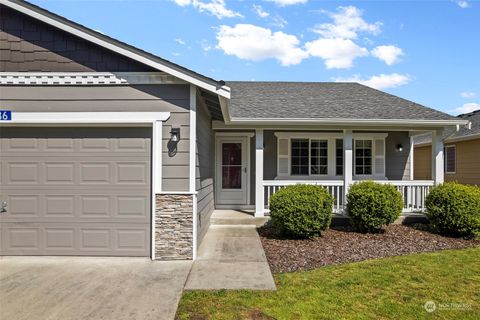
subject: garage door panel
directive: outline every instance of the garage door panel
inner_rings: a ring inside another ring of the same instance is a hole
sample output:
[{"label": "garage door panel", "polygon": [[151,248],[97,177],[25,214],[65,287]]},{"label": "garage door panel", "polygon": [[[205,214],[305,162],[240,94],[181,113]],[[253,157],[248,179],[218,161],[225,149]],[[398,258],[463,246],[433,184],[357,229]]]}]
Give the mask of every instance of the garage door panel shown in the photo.
[{"label": "garage door panel", "polygon": [[7,179],[6,184],[38,184],[40,179],[39,173],[40,171],[39,169],[40,165],[39,163],[29,162],[13,162],[7,162]]},{"label": "garage door panel", "polygon": [[108,129],[88,128],[2,128],[0,161],[1,201],[8,201],[8,212],[0,215],[0,255],[90,255],[113,256],[148,256],[150,252],[150,220],[151,196],[150,175],[151,141],[149,128],[112,128]]},{"label": "garage door panel", "polygon": [[8,210],[4,213],[1,214],[6,217],[24,219],[27,217],[34,217],[38,216],[39,212],[40,202],[40,197],[37,195],[31,194],[33,195],[17,195],[11,196],[7,198]]}]

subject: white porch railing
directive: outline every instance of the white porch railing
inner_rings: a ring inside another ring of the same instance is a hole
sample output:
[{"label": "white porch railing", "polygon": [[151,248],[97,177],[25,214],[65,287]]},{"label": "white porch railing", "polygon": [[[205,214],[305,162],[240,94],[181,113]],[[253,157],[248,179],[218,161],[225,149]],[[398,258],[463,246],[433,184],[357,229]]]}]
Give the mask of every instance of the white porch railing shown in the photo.
[{"label": "white porch railing", "polygon": [[[320,185],[325,187],[334,198],[333,212],[337,214],[343,214],[344,204],[344,186],[342,180],[265,180],[263,183],[264,193],[266,208],[268,207],[271,196],[280,189],[289,185],[301,184]],[[404,203],[403,213],[420,213],[425,211],[425,201],[430,189],[434,184],[434,182],[429,180],[421,181],[409,181],[399,180],[391,181],[375,181],[379,183],[391,184],[397,187],[403,197]]]},{"label": "white porch railing", "polygon": [[412,213],[416,212],[419,213],[424,212],[426,208],[425,203],[426,198],[430,190],[434,185],[434,181],[426,180],[417,180],[409,181],[402,180],[398,181],[376,181],[384,184],[394,184],[403,196],[404,204],[403,212],[408,213]]},{"label": "white porch railing", "polygon": [[343,213],[343,190],[344,188],[342,180],[307,180],[303,181],[297,180],[263,180],[265,202],[267,209],[269,205],[270,198],[274,193],[283,188],[289,185],[301,184],[320,185],[325,187],[330,193],[334,198],[334,202],[333,209],[334,213],[339,214]]}]

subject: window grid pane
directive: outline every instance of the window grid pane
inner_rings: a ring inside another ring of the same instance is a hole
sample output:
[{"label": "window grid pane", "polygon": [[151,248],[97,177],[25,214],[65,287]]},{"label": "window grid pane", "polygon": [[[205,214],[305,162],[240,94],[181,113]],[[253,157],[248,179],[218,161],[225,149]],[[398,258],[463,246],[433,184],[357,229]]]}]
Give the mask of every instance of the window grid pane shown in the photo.
[{"label": "window grid pane", "polygon": [[310,146],[311,156],[310,154],[311,164],[310,169],[312,175],[328,175],[328,140],[311,140]]},{"label": "window grid pane", "polygon": [[355,175],[372,175],[372,140],[355,140]]},{"label": "window grid pane", "polygon": [[450,146],[445,148],[445,172],[450,173],[454,173],[456,168],[456,152],[455,147]]},{"label": "window grid pane", "polygon": [[308,139],[291,139],[291,175],[308,175],[308,169],[309,161],[308,157],[309,153],[308,146]]}]

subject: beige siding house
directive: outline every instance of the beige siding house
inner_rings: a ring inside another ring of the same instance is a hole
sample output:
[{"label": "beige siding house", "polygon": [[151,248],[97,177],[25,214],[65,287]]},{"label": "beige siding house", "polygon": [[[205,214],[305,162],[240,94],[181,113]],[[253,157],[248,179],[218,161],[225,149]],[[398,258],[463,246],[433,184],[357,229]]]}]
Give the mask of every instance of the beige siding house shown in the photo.
[{"label": "beige siding house", "polygon": [[[444,168],[445,174],[445,181],[454,181],[465,184],[480,185],[480,110],[465,114],[459,116],[459,118],[471,121],[470,128],[463,128],[458,131],[451,129],[443,133],[445,150],[445,164]],[[432,154],[431,139],[431,135],[427,134],[415,137],[414,158],[414,179],[431,179],[432,173],[431,160]]]}]

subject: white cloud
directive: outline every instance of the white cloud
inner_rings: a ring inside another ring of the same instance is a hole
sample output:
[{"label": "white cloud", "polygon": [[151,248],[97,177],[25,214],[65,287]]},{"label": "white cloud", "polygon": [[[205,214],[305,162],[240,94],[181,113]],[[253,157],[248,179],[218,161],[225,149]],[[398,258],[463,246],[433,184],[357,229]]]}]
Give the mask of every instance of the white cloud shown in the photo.
[{"label": "white cloud", "polygon": [[272,18],[272,20],[271,25],[275,26],[279,28],[284,28],[288,23],[285,19],[278,15]]},{"label": "white cloud", "polygon": [[340,68],[348,68],[352,67],[354,58],[368,56],[368,50],[359,46],[349,39],[335,38],[337,39],[320,39],[305,43],[305,47],[308,53],[312,56],[324,59],[327,69]]},{"label": "white cloud", "polygon": [[239,13],[226,8],[225,0],[212,0],[209,2],[203,2],[199,0],[173,0],[178,5],[184,7],[190,5],[201,12],[206,12],[217,17],[218,19],[227,18],[240,17],[244,17]]},{"label": "white cloud", "polygon": [[378,46],[371,51],[371,54],[375,57],[383,61],[388,65],[392,65],[400,61],[400,57],[404,55],[403,50],[393,45],[380,45],[382,46]]},{"label": "white cloud", "polygon": [[461,1],[457,1],[458,6],[462,8],[463,9],[469,8],[470,6],[469,2],[464,0],[459,0]]},{"label": "white cloud", "polygon": [[267,0],[267,1],[273,2],[277,5],[282,7],[291,5],[302,4],[306,3],[309,0]]},{"label": "white cloud", "polygon": [[368,23],[362,18],[363,11],[353,6],[349,6],[345,7],[341,6],[337,8],[337,13],[327,12],[325,13],[333,19],[333,23],[326,23],[318,25],[313,30],[326,38],[335,38],[356,39],[359,32],[363,32],[378,35],[381,31],[382,22]]},{"label": "white cloud", "polygon": [[372,76],[367,79],[363,79],[358,75],[348,78],[339,78],[333,79],[337,82],[357,82],[364,85],[377,89],[381,90],[383,89],[392,88],[408,84],[411,80],[411,76],[395,73],[391,74],[383,74]]},{"label": "white cloud", "polygon": [[184,40],[180,38],[177,38],[176,37],[175,42],[181,45],[185,45],[186,44]]},{"label": "white cloud", "polygon": [[455,109],[455,111],[461,114],[469,113],[480,109],[480,104],[476,103],[465,103],[464,105]]},{"label": "white cloud", "polygon": [[177,5],[182,6],[182,7],[187,6],[191,4],[191,0],[174,0],[174,1]]},{"label": "white cloud", "polygon": [[270,14],[263,9],[261,5],[256,5],[255,3],[252,7],[252,10],[261,18],[265,18],[269,16]]},{"label": "white cloud", "polygon": [[461,94],[460,94],[462,98],[474,98],[476,95],[476,93],[468,91],[463,91],[465,92],[461,92]]},{"label": "white cloud", "polygon": [[270,58],[275,58],[284,66],[294,65],[298,64],[309,55],[299,47],[299,41],[296,36],[287,34],[280,31],[274,32],[268,29],[249,24],[238,24],[233,27],[221,25],[216,37],[218,41],[217,47],[222,50],[228,55],[232,55],[242,59],[254,61],[261,61]]}]

